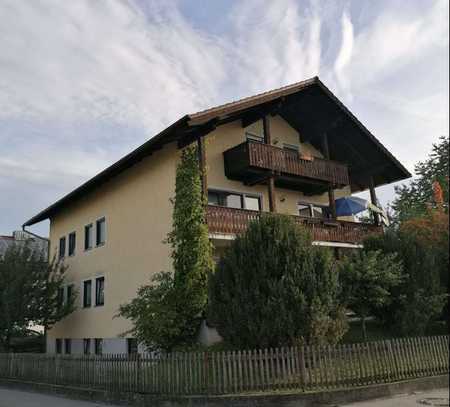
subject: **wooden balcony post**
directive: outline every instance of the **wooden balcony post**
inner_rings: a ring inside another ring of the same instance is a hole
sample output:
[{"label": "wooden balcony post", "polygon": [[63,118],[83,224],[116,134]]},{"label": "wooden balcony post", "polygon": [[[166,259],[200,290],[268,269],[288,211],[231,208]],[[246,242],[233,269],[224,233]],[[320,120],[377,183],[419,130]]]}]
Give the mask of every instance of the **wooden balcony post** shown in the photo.
[{"label": "wooden balcony post", "polygon": [[333,186],[331,183],[328,189],[329,205],[332,218],[335,219],[337,218],[336,206],[335,202],[335,198]]},{"label": "wooden balcony post", "polygon": [[[371,202],[373,205],[378,206],[377,198],[376,196],[375,185],[374,180],[372,175],[369,180],[369,188],[370,192]],[[380,223],[379,213],[373,212],[373,217],[375,225],[377,225],[377,227]]]},{"label": "wooden balcony post", "polygon": [[263,117],[263,129],[264,141],[265,143],[271,145],[272,143],[272,141],[270,129],[269,115],[268,117],[267,115]]},{"label": "wooden balcony post", "polygon": [[[273,170],[271,175],[268,179],[268,187],[269,209],[270,212],[276,212],[276,197],[274,179]],[[264,140],[265,144],[271,145],[272,142],[270,128],[269,116],[265,115],[263,118],[263,128]]]},{"label": "wooden balcony post", "polygon": [[[334,187],[333,183],[330,183],[328,187],[329,206],[332,218],[335,219],[337,218],[335,199],[334,191]],[[328,160],[330,160],[330,155],[328,137],[327,133],[323,133],[322,144],[324,157]]]},{"label": "wooden balcony post", "polygon": [[207,179],[206,162],[206,158],[205,143],[204,136],[199,136],[197,139],[197,148],[199,164],[200,174],[201,177],[202,191],[204,203],[208,203],[207,190]]}]

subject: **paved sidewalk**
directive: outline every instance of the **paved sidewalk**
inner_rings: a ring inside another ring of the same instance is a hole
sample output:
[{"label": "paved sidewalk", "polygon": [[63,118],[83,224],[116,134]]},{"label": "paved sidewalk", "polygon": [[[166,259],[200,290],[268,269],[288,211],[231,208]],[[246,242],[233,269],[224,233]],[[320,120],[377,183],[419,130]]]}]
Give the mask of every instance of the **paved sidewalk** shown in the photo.
[{"label": "paved sidewalk", "polygon": [[389,398],[377,399],[369,401],[340,405],[340,407],[414,407],[427,407],[425,406],[438,407],[449,406],[449,388],[423,392],[418,392],[407,395],[408,394],[394,396]]},{"label": "paved sidewalk", "polygon": [[[106,407],[107,405],[105,404],[73,400],[57,396],[46,395],[38,393],[16,390],[12,390],[0,387],[0,407]],[[109,405],[107,406],[112,407],[119,407],[117,406]]]},{"label": "paved sidewalk", "polygon": [[[119,407],[114,405],[91,402],[72,400],[62,397],[24,391],[12,390],[0,387],[0,407],[107,407]],[[389,398],[380,399],[343,405],[338,405],[340,407],[419,407],[423,406],[440,407],[448,406],[449,391],[447,388],[433,391],[420,393],[419,392],[407,395],[400,395]],[[442,403],[443,398],[447,403]],[[338,406],[330,404],[329,407],[334,406]]]}]

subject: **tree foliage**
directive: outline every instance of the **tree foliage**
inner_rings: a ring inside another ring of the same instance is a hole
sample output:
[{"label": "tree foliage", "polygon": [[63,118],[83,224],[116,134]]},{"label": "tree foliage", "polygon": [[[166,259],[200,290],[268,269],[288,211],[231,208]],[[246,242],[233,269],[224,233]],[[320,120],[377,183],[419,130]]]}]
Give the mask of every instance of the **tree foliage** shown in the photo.
[{"label": "tree foliage", "polygon": [[378,310],[391,304],[391,290],[400,284],[403,272],[403,265],[397,258],[396,254],[385,254],[380,251],[355,251],[350,255],[345,257],[339,264],[339,276],[342,288],[342,301],[347,307],[358,315],[361,319],[361,323],[364,340],[367,340],[365,321],[367,317],[372,315]]},{"label": "tree foliage", "polygon": [[30,309],[32,317],[32,323],[43,326],[45,332],[53,327],[55,323],[59,321],[74,311],[76,307],[75,304],[77,293],[73,286],[70,298],[67,297],[63,299],[61,295],[65,285],[65,278],[68,267],[54,257],[51,262],[40,260],[37,267],[33,287],[33,298],[30,302]]},{"label": "tree foliage", "polygon": [[[365,250],[381,250],[384,254],[397,253],[404,266],[403,282],[392,291],[393,301],[380,310],[379,316],[398,331],[404,334],[424,334],[432,321],[436,319],[441,313],[446,300],[445,285],[448,280],[449,261],[448,252],[448,215],[431,210],[427,215],[403,223],[399,228],[388,231],[384,236],[372,237],[365,242]],[[441,222],[444,218],[446,223]]]},{"label": "tree foliage", "polygon": [[440,137],[439,142],[433,145],[432,150],[428,158],[424,161],[418,163],[415,167],[416,178],[409,183],[396,188],[396,197],[392,204],[394,218],[398,223],[425,215],[430,207],[436,207],[433,185],[437,181],[442,190],[445,212],[448,213],[449,193],[449,139],[446,137]]},{"label": "tree foliage", "polygon": [[149,349],[170,351],[176,348],[194,345],[207,302],[207,280],[213,269],[212,250],[205,221],[204,196],[203,198],[197,150],[194,146],[182,150],[181,159],[177,167],[172,229],[168,235],[167,242],[172,247],[173,272],[161,272],[154,276],[150,284],[140,287],[135,298],[130,303],[122,305],[119,310],[119,315],[131,319],[133,326],[130,332],[141,342],[145,343]]},{"label": "tree foliage", "polygon": [[248,348],[292,345],[300,340],[308,342],[336,342],[344,334],[346,327],[343,312],[337,305],[338,291],[338,280],[332,253],[326,249],[311,245],[311,236],[307,231],[297,225],[287,216],[266,214],[250,224],[246,233],[236,239],[226,251],[215,274],[211,277],[210,290],[209,318],[215,325],[226,342],[241,348]]},{"label": "tree foliage", "polygon": [[62,264],[54,260],[49,263],[40,252],[33,250],[27,245],[14,244],[8,248],[0,260],[0,340],[7,351],[10,347],[10,343],[13,336],[19,332],[24,332],[31,323],[43,326],[47,329],[74,310],[74,296],[62,303],[60,294],[65,282],[65,275],[67,268]]}]

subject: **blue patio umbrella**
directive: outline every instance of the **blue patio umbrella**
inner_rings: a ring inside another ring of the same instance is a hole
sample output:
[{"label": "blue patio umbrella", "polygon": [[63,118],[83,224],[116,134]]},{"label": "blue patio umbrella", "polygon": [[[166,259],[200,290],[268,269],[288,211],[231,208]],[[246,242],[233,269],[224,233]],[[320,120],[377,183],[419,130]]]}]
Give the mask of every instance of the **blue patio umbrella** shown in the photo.
[{"label": "blue patio umbrella", "polygon": [[364,211],[368,208],[368,202],[361,198],[351,196],[347,197],[340,198],[335,201],[336,207],[336,212],[337,216],[349,216],[357,214]]}]

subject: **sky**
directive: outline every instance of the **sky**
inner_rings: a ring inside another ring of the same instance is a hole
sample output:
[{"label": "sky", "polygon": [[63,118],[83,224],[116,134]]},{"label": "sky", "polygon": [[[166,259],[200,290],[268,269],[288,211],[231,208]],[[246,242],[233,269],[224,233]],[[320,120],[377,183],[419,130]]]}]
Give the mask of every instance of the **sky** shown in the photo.
[{"label": "sky", "polygon": [[[424,159],[439,136],[449,136],[449,0],[265,0],[127,0],[81,0],[73,1],[47,0],[0,0],[0,234],[9,234],[29,218],[153,136],[159,131],[185,114],[319,75],[321,79],[388,149],[412,172],[417,161]],[[393,185],[377,189],[379,198],[384,205],[394,198]],[[48,222],[42,222],[30,230],[48,235]]]}]

